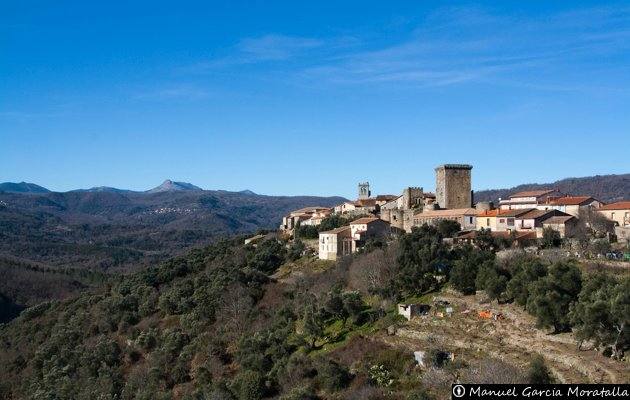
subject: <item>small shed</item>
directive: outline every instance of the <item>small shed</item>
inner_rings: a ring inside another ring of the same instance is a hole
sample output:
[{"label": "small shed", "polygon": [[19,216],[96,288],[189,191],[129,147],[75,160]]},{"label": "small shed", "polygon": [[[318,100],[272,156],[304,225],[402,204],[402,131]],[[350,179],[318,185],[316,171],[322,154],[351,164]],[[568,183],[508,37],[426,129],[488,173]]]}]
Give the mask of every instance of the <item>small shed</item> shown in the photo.
[{"label": "small shed", "polygon": [[398,314],[404,316],[407,320],[411,320],[414,316],[427,315],[431,307],[430,305],[426,304],[398,304]]}]

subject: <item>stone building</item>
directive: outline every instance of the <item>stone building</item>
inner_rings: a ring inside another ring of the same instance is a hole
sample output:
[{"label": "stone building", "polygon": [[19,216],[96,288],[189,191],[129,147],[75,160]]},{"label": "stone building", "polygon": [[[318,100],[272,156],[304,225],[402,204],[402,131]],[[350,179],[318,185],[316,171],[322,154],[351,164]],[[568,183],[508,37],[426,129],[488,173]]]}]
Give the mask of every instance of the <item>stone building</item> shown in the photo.
[{"label": "stone building", "polygon": [[444,164],[436,168],[436,200],[439,207],[443,209],[460,209],[472,207],[471,174],[472,166],[464,164]]},{"label": "stone building", "polygon": [[379,210],[380,218],[390,223],[392,232],[396,233],[401,232],[409,232],[412,226],[414,214],[419,211],[423,211],[427,206],[432,206],[435,202],[435,194],[423,191],[422,187],[406,187],[401,195],[382,205]]},{"label": "stone building", "polygon": [[345,226],[331,230],[319,233],[319,259],[326,260],[335,260],[343,256],[351,254],[353,250],[353,241],[351,235],[351,230],[350,226]]},{"label": "stone building", "polygon": [[380,214],[380,218],[390,223],[390,226],[393,233],[397,233],[410,232],[412,224],[413,216],[417,211],[413,209],[406,210],[404,209],[381,209]]}]

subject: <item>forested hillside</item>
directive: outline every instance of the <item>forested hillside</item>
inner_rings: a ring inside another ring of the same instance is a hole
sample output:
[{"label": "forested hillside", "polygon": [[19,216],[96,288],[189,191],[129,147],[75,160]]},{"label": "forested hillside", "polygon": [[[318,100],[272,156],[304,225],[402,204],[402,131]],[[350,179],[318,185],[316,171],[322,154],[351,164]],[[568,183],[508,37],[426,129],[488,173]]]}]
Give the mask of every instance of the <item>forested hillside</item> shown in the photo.
[{"label": "forested hillside", "polygon": [[[26,310],[18,318],[0,328],[0,397],[12,399],[83,399],[106,398],[135,399],[363,399],[426,399],[447,397],[454,379],[472,383],[490,379],[496,383],[538,382],[558,379],[529,351],[501,361],[482,348],[459,347],[457,340],[438,336],[415,340],[426,352],[425,367],[416,367],[405,337],[390,336],[403,322],[393,314],[397,300],[428,301],[436,311],[444,312],[443,303],[429,300],[450,287],[467,294],[483,289],[488,297],[528,310],[540,328],[558,332],[574,331],[576,340],[593,341],[603,355],[595,355],[595,365],[606,362],[609,380],[625,381],[623,363],[606,358],[611,355],[619,359],[629,347],[627,319],[630,302],[630,278],[598,274],[585,276],[573,261],[547,262],[523,255],[499,261],[494,252],[502,246],[489,236],[478,239],[479,250],[468,246],[452,247],[444,241],[440,230],[426,226],[391,243],[373,242],[358,254],[335,263],[315,260],[301,242],[285,243],[271,235],[256,247],[242,244],[242,238],[224,241],[140,271],[91,293],[84,293],[74,299],[45,303]],[[440,324],[440,317],[433,313],[428,324]],[[449,355],[455,350],[459,356],[452,361]],[[474,329],[488,329],[484,321]]]},{"label": "forested hillside", "polygon": [[475,201],[492,201],[496,202],[499,198],[506,198],[511,194],[521,191],[554,188],[558,189],[563,193],[571,195],[589,195],[605,202],[613,202],[630,199],[630,174],[623,174],[621,175],[601,175],[589,177],[575,178],[568,178],[549,183],[533,184],[524,184],[508,189],[497,189],[474,191]]},{"label": "forested hillside", "polygon": [[29,193],[0,193],[0,293],[3,297],[0,303],[1,322],[10,319],[19,310],[48,300],[61,299],[101,285],[111,277],[103,274],[118,274],[140,269],[186,252],[192,248],[207,245],[221,238],[240,233],[252,233],[262,229],[276,229],[283,215],[294,209],[316,205],[331,206],[345,200],[338,197],[310,197],[262,196],[249,192],[201,191],[197,190],[161,191],[146,193],[115,190],[96,190],[59,193],[50,192],[34,193],[32,184],[5,184],[4,189],[31,189]]},{"label": "forested hillside", "polygon": [[251,233],[261,229],[276,229],[280,223],[282,216],[292,210],[314,205],[331,206],[344,201],[341,197],[267,196],[236,192],[194,190],[190,191],[170,191],[151,193],[98,191],[32,194],[0,193],[0,253],[29,262],[61,267],[85,267],[104,271],[113,269],[120,270],[139,268],[182,253],[194,246],[205,245],[218,238],[240,233]]}]

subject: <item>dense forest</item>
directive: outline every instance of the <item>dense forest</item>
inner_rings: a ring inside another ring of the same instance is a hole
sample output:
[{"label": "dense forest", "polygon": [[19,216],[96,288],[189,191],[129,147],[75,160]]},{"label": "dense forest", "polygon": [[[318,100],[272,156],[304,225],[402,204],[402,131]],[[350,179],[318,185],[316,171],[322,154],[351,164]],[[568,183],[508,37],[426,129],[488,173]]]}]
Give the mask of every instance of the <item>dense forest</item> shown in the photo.
[{"label": "dense forest", "polygon": [[524,184],[507,189],[495,189],[475,191],[475,201],[492,201],[496,202],[500,198],[506,198],[511,194],[521,191],[554,188],[560,190],[562,193],[572,195],[587,195],[592,196],[604,202],[615,202],[630,199],[630,174],[623,174],[619,175],[606,175],[589,177],[573,178],[567,178],[552,183],[530,184]]},{"label": "dense forest", "polygon": [[482,231],[476,244],[451,246],[443,237],[453,228],[447,225],[436,228],[425,226],[390,243],[370,242],[362,252],[334,263],[316,260],[301,241],[286,242],[271,234],[258,245],[245,245],[239,236],[161,263],[66,300],[45,302],[23,311],[17,319],[0,327],[0,397],[10,399],[263,399],[418,399],[445,398],[453,381],[508,383],[523,382],[549,382],[556,379],[540,358],[532,357],[529,365],[512,365],[481,352],[482,361],[449,358],[449,348],[437,340],[427,351],[426,367],[418,368],[411,354],[375,338],[402,322],[394,311],[396,302],[454,290],[467,294],[484,290],[489,299],[522,307],[535,318],[539,327],[551,333],[573,331],[577,342],[589,342],[602,353],[599,357],[622,358],[630,345],[630,277],[585,272],[572,260],[546,261],[524,253],[504,260],[495,255],[502,246]]}]

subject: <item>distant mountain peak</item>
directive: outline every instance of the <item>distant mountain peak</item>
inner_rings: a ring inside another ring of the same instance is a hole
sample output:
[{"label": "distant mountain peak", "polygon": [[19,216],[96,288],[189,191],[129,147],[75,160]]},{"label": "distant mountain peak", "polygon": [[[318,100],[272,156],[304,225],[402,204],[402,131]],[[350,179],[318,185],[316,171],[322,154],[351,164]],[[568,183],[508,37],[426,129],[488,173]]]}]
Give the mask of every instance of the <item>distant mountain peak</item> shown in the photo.
[{"label": "distant mountain peak", "polygon": [[249,195],[257,195],[256,193],[248,189],[244,190],[243,190],[239,192],[240,194]]},{"label": "distant mountain peak", "polygon": [[149,193],[169,192],[176,191],[199,191],[204,190],[190,183],[173,181],[167,178],[162,184],[154,188],[147,191]]},{"label": "distant mountain peak", "polygon": [[51,191],[39,185],[33,183],[29,183],[22,181],[23,182],[16,183],[12,182],[8,182],[0,183],[0,191],[15,193],[48,193]]}]

